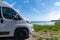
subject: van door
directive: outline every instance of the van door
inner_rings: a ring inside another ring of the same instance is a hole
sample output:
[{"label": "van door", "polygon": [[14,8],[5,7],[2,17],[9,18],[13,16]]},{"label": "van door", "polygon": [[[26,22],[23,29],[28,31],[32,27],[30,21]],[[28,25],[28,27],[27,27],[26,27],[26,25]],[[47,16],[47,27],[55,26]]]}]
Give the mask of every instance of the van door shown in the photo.
[{"label": "van door", "polygon": [[5,32],[3,31],[10,33],[11,33],[12,30],[12,33],[15,27],[15,24],[19,21],[17,20],[21,20],[21,18],[19,16],[15,21],[15,17],[17,13],[12,9],[7,7],[2,7],[3,19],[3,23],[4,25],[1,29],[1,31]]},{"label": "van door", "polygon": [[[1,8],[0,8],[0,15],[1,15],[2,12],[2,17],[0,16],[0,35],[9,35],[11,31],[13,30],[13,26],[15,23],[14,23],[16,21],[12,20],[13,19],[13,16],[12,16],[10,8],[7,8],[7,7],[2,7],[2,11],[1,11]],[[3,20],[3,22],[1,20]],[[3,18],[2,17],[3,17]]]},{"label": "van door", "polygon": [[6,32],[8,35],[12,30],[13,32],[14,27],[13,29],[13,25],[14,25],[16,21],[14,19],[13,21],[13,16],[11,12],[11,9],[7,7],[2,7],[3,19],[3,23],[4,25],[1,29],[1,31]]},{"label": "van door", "polygon": [[2,7],[0,7],[0,35],[5,35],[9,33],[5,31],[1,31],[5,29],[2,28],[6,26],[5,23],[3,23],[2,11],[1,10]]},{"label": "van door", "polygon": [[17,19],[15,17],[17,13],[16,12],[16,11],[10,8],[6,7],[2,7],[3,18],[3,23],[4,25],[1,29],[1,31],[5,32],[4,31],[8,33],[10,33],[12,30],[12,33],[14,29],[16,24],[20,22],[20,21],[17,20],[21,20],[23,19],[18,16]]}]

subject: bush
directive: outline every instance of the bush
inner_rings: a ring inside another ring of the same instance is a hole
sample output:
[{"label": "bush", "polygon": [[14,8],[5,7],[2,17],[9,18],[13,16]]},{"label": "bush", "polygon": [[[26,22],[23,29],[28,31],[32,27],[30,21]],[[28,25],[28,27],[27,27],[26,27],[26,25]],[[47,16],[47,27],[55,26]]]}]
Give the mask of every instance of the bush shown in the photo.
[{"label": "bush", "polygon": [[46,38],[46,40],[53,40],[53,38]]},{"label": "bush", "polygon": [[55,37],[52,39],[57,40],[58,40],[58,37]]},{"label": "bush", "polygon": [[55,24],[55,26],[60,26],[60,21],[56,21]]},{"label": "bush", "polygon": [[36,40],[44,40],[42,39],[44,38],[40,37]]}]

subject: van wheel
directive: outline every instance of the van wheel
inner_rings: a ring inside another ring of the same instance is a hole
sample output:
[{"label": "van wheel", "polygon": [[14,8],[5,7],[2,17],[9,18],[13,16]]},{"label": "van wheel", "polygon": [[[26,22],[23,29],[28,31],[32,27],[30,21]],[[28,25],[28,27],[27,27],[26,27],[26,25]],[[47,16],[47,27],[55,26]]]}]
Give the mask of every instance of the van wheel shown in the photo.
[{"label": "van wheel", "polygon": [[23,40],[27,37],[28,33],[29,32],[25,29],[21,28],[15,31],[15,35],[14,35],[16,39],[17,40]]}]

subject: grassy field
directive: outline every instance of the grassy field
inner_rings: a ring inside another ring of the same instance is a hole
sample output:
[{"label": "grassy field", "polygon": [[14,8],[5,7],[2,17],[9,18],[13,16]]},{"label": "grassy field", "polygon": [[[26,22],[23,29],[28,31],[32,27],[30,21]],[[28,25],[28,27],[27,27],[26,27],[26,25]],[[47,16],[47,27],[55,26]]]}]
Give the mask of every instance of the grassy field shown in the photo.
[{"label": "grassy field", "polygon": [[40,25],[34,24],[34,29],[36,32],[41,31],[46,31],[44,32],[51,31],[60,31],[60,22],[56,22],[55,25]]},{"label": "grassy field", "polygon": [[[36,37],[37,34],[39,33],[39,35],[37,36],[38,38],[37,40],[42,40],[45,39],[45,40],[60,40],[60,22],[56,22],[55,25],[36,25],[36,24],[34,24],[34,29],[36,33],[35,35],[33,35],[33,37]],[[43,38],[45,34],[45,36],[48,36],[49,35],[49,37],[46,38]],[[43,37],[41,37],[41,34]],[[39,37],[38,36],[39,36]],[[50,38],[49,38],[50,37]]]}]

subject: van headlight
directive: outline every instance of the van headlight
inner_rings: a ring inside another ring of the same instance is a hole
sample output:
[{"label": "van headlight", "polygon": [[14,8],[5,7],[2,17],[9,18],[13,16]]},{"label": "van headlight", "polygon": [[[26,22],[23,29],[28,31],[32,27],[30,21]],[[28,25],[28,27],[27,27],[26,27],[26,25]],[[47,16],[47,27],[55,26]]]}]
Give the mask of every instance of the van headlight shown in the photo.
[{"label": "van headlight", "polygon": [[33,28],[33,26],[34,25],[30,24],[31,28]]}]

